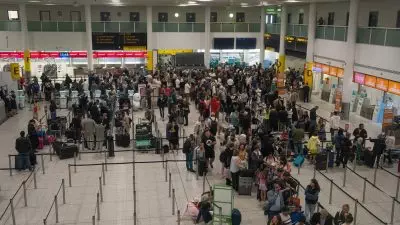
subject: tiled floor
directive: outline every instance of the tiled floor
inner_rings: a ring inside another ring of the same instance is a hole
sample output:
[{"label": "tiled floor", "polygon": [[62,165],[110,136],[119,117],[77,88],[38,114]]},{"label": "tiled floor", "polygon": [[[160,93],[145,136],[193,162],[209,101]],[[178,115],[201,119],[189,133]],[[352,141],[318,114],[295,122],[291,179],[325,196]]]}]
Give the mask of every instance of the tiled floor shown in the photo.
[{"label": "tiled floor", "polygon": [[[24,206],[23,190],[19,192],[14,201],[16,224],[34,225],[43,224],[43,220],[46,216],[63,179],[66,185],[66,205],[62,201],[62,190],[58,196],[59,224],[92,224],[91,217],[95,215],[96,195],[99,190],[99,178],[103,172],[101,166],[77,167],[77,173],[71,166],[71,187],[69,187],[68,164],[73,164],[74,159],[60,160],[54,157],[51,162],[46,155],[44,159],[45,175],[38,167],[37,178],[38,189],[34,189],[32,178],[27,182],[27,207]],[[172,215],[172,202],[168,194],[168,182],[165,182],[165,170],[161,163],[139,163],[135,165],[136,205],[137,225],[152,225],[177,224],[177,214]],[[105,173],[106,185],[102,186],[104,202],[100,203],[100,220],[95,224],[134,224],[133,171],[132,163],[122,165],[109,165]],[[203,181],[201,177],[197,181],[195,174],[187,172],[183,162],[169,162],[168,169],[172,178],[172,185],[175,190],[177,199],[176,208],[183,216],[187,201],[200,196],[203,190]],[[359,199],[360,203],[384,221],[389,223],[391,214],[391,199],[369,185],[367,189],[365,203],[362,203],[363,180],[347,170],[347,184],[343,189],[353,197]],[[15,154],[14,141],[18,134],[20,129],[26,129],[26,122],[33,113],[27,110],[21,112],[15,117],[11,118],[0,126],[0,134],[3,149],[0,153],[0,168],[8,168],[8,154]],[[244,225],[257,224],[266,224],[266,218],[254,196],[234,196],[235,207],[241,210]],[[316,176],[322,187],[320,203],[334,214],[344,202],[351,205],[351,211],[354,212],[354,201],[334,186],[332,190],[332,204],[329,205],[330,181],[317,172]],[[18,187],[29,174],[28,172],[14,172],[14,176],[9,177],[9,171],[4,170],[0,172],[1,183],[0,200],[0,214],[4,210]],[[376,183],[378,187],[393,197],[396,191],[397,180],[386,172],[378,170]],[[380,224],[378,220],[373,217],[359,205],[357,209],[357,224]],[[313,168],[305,162],[299,176],[295,170],[293,174],[305,187],[313,175]],[[160,161],[162,156],[152,153],[147,153],[135,152],[135,162]],[[335,168],[324,174],[342,188],[343,178],[343,169]],[[82,154],[78,164],[104,162],[104,156],[100,154]],[[221,178],[219,161],[208,177],[210,184],[219,184],[225,182]],[[120,152],[113,158],[109,158],[107,162],[130,162],[133,158],[132,152]],[[366,176],[372,183],[375,171],[361,166],[355,169],[362,176]],[[328,117],[332,105],[313,100],[321,106],[318,113],[324,117]],[[190,118],[192,124],[184,129],[186,134],[193,132],[193,125],[198,116],[192,108]],[[394,220],[395,224],[400,224],[400,204],[395,204],[395,213]],[[10,209],[8,209],[0,224],[12,224]],[[47,218],[47,224],[56,224],[54,207]],[[165,157],[169,159],[184,159],[182,152],[178,154],[169,153]],[[378,129],[374,123],[366,123],[369,133],[375,133]],[[159,129],[165,137],[165,122],[158,120]],[[351,122],[358,125],[360,119],[352,115]],[[194,224],[189,220],[182,220],[181,224]],[[143,114],[135,112],[135,121]],[[304,197],[302,190],[300,195],[303,203]],[[312,107],[312,104],[304,104],[304,107]],[[218,159],[219,149],[218,145],[216,154]]]}]

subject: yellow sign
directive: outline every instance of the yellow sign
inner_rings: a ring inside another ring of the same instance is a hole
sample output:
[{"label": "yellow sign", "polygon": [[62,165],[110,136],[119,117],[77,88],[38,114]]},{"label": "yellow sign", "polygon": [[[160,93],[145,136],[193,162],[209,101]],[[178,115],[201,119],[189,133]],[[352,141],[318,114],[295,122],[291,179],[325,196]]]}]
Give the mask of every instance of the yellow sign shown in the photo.
[{"label": "yellow sign", "polygon": [[313,70],[312,72],[313,66],[313,62],[307,62],[306,65],[306,70],[303,72],[305,73],[304,76],[304,83],[307,83],[310,88],[312,88],[313,84]]},{"label": "yellow sign", "polygon": [[147,51],[147,70],[152,71],[153,69],[153,54],[152,50],[148,50],[150,51]]},{"label": "yellow sign", "polygon": [[278,72],[280,73],[284,73],[285,69],[285,55],[279,55],[278,64]]},{"label": "yellow sign", "polygon": [[11,76],[12,80],[19,80],[20,78],[20,71],[19,64],[17,63],[12,63],[10,64],[10,68]]},{"label": "yellow sign", "polygon": [[31,72],[31,61],[30,52],[29,50],[25,50],[24,53],[24,71],[27,72]]},{"label": "yellow sign", "polygon": [[123,46],[123,50],[126,51],[139,51],[148,49],[146,47],[146,46]]},{"label": "yellow sign", "polygon": [[191,53],[194,51],[191,49],[159,49],[158,52],[159,55],[176,55],[178,53]]}]

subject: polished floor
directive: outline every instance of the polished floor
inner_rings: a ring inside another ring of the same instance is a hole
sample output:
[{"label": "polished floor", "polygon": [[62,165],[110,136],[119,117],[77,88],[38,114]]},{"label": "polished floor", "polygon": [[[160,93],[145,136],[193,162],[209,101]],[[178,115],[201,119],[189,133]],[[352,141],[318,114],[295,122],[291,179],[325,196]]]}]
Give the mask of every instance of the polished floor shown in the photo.
[{"label": "polished floor", "polygon": [[[105,174],[105,185],[102,185],[103,200],[100,204],[100,216],[99,221],[96,208],[97,194],[100,188],[99,179],[102,175],[102,165],[84,166],[70,167],[71,173],[71,180],[68,174],[68,164],[74,164],[74,159],[59,160],[55,157],[44,156],[42,165],[41,157],[37,157],[39,164],[36,171],[37,189],[34,188],[33,175],[29,178],[26,184],[27,207],[24,203],[24,192],[22,188],[14,198],[13,203],[16,224],[32,225],[44,224],[44,220],[48,214],[46,224],[56,224],[55,207],[48,213],[57,194],[59,220],[58,224],[92,224],[92,216],[95,216],[95,224],[134,224],[134,206],[133,177],[135,173],[136,198],[136,208],[137,224],[146,225],[162,225],[177,224],[177,214],[179,209],[182,219],[181,224],[194,224],[184,213],[187,202],[194,198],[199,198],[203,190],[203,180],[201,176],[197,181],[195,174],[187,172],[184,162],[169,162],[167,168],[167,174],[171,173],[172,186],[176,194],[175,212],[172,216],[172,200],[169,196],[169,183],[165,181],[165,167],[159,162],[162,156],[152,153],[134,152],[117,152],[115,158],[107,158],[107,162],[132,162],[133,158],[137,162],[145,162],[156,161],[152,163],[136,163],[134,174],[132,164],[108,165]],[[376,170],[376,188],[367,183],[364,202],[362,201],[364,180],[348,169],[346,173],[346,184],[343,188],[344,169],[340,168],[335,168],[315,173],[321,185],[320,203],[332,214],[339,210],[342,204],[346,203],[350,204],[353,215],[356,203],[354,199],[358,198],[356,224],[382,224],[391,222],[393,196],[396,196],[396,189],[398,178],[382,170]],[[28,119],[32,116],[32,112],[26,109],[0,125],[0,133],[2,148],[0,155],[0,168],[8,168],[9,162],[8,154],[15,154],[14,143],[21,129],[26,129]],[[253,192],[252,196],[234,196],[234,207],[242,211],[243,225],[258,224],[266,224],[266,218]],[[4,211],[23,180],[27,179],[30,173],[13,171],[13,176],[6,170],[0,170],[0,214]],[[306,162],[300,170],[294,169],[293,176],[300,180],[305,187],[313,176],[313,168]],[[211,185],[225,183],[221,176],[220,162],[216,162],[214,169],[208,174],[205,189]],[[81,154],[81,159],[77,159],[77,164],[95,164],[105,162],[104,154],[97,154]],[[313,98],[313,103],[302,104],[305,108],[310,108],[315,104],[321,105],[318,114],[327,118],[334,106]],[[354,126],[361,122],[365,123],[369,133],[373,136],[379,133],[378,125],[364,120],[353,114],[350,120]],[[355,170],[360,176],[367,178],[373,184],[375,170],[356,165]],[[185,127],[185,135],[193,132],[193,126],[198,116],[192,108],[190,118],[190,125]],[[10,206],[8,207],[0,223],[9,225],[13,223]],[[394,203],[393,224],[400,224],[400,204]],[[183,159],[184,155],[180,152],[175,154],[170,153],[164,156],[169,159]],[[165,122],[157,118],[159,129],[165,137]],[[65,204],[63,204],[63,190],[60,186],[63,178],[65,182]],[[134,112],[134,122],[144,115],[140,112]],[[333,182],[331,201],[329,201],[331,183],[330,178]],[[216,156],[218,160],[220,148],[218,143]],[[302,203],[304,203],[304,195],[302,190],[300,194]],[[396,174],[397,168],[386,168]],[[48,152],[50,149],[46,148],[40,152]],[[68,112],[62,111],[58,114],[65,114]],[[355,168],[350,163],[349,168]],[[15,163],[13,157],[10,162]],[[342,193],[341,189],[349,194]]]}]

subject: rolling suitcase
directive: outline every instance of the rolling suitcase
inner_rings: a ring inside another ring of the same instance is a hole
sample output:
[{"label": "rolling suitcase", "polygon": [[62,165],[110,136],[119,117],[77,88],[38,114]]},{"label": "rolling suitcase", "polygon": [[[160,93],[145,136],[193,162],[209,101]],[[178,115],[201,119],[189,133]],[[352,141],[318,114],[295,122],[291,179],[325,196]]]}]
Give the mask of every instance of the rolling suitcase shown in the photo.
[{"label": "rolling suitcase", "polygon": [[198,161],[198,166],[197,171],[198,169],[199,176],[203,176],[203,174],[205,175],[207,171],[206,160],[203,158],[199,158]]},{"label": "rolling suitcase", "polygon": [[129,147],[130,143],[130,135],[128,134],[116,134],[116,145],[120,147]]},{"label": "rolling suitcase", "polygon": [[373,151],[365,150],[364,153],[364,164],[369,167],[372,168],[374,167],[376,157],[373,153]]},{"label": "rolling suitcase", "polygon": [[58,155],[60,160],[65,159],[72,158],[76,155],[74,154],[78,154],[78,146],[74,144],[63,144],[60,150],[60,154]]},{"label": "rolling suitcase", "polygon": [[242,220],[241,212],[237,209],[235,207],[232,211],[231,220],[232,223],[230,224],[235,225],[240,225]]},{"label": "rolling suitcase", "polygon": [[42,149],[44,148],[44,140],[43,136],[39,137],[38,138],[38,147],[37,148],[41,150]]},{"label": "rolling suitcase", "polygon": [[315,159],[316,163],[315,161],[315,166],[316,170],[326,170],[327,163],[328,157],[327,159],[327,154],[318,154]]},{"label": "rolling suitcase", "polygon": [[253,177],[247,176],[242,176],[240,173],[239,177],[238,192],[239,195],[249,195],[251,196],[252,189],[253,183]]}]

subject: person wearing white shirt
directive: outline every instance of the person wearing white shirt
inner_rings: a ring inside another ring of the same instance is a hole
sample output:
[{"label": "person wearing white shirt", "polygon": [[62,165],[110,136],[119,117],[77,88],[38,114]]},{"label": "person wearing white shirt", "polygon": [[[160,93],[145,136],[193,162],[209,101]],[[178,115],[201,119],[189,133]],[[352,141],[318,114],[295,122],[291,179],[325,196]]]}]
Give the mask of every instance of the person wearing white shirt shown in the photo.
[{"label": "person wearing white shirt", "polygon": [[340,127],[340,116],[339,116],[337,111],[335,111],[332,116],[331,116],[329,120],[331,136],[331,140],[333,140],[334,135],[335,131],[338,131]]},{"label": "person wearing white shirt", "polygon": [[189,95],[190,97],[190,92],[191,86],[189,82],[186,82],[184,89],[185,96],[187,101],[188,101],[190,100]]},{"label": "person wearing white shirt", "polygon": [[175,82],[176,90],[179,91],[180,89],[180,83],[181,83],[180,79],[176,79]]}]

